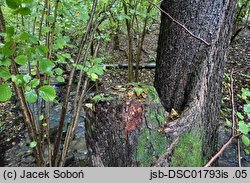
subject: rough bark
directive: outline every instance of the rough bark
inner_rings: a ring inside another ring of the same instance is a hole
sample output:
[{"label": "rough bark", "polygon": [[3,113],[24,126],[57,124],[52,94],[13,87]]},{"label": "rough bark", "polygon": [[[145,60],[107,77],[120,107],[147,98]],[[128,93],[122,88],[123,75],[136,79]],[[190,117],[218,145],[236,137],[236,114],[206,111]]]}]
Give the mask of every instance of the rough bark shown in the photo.
[{"label": "rough bark", "polygon": [[[6,27],[4,17],[3,15],[1,5],[0,8],[0,32],[6,32]],[[4,37],[2,36],[0,36],[0,42],[3,43],[4,43]]]},{"label": "rough bark", "polygon": [[[218,0],[212,1],[208,0],[198,1],[192,0],[182,1],[166,0],[161,3],[161,8],[168,13],[179,22],[184,25],[195,35],[205,40],[210,44],[209,46],[200,40],[192,36],[180,26],[163,13],[161,17],[161,25],[158,45],[156,66],[155,85],[162,102],[167,111],[176,110],[181,114],[179,119],[170,127],[166,126],[168,138],[173,140],[180,136],[180,142],[175,145],[180,148],[181,142],[185,141],[185,138],[190,138],[194,136],[202,142],[195,142],[202,147],[195,150],[202,150],[201,156],[201,160],[193,166],[201,166],[214,152],[216,148],[216,131],[218,124],[216,121],[220,107],[221,89],[223,74],[224,62],[231,35],[231,33],[234,21],[236,1],[226,0]],[[190,166],[187,164],[182,164],[183,157],[178,157],[181,153],[181,149],[174,148],[173,153],[171,158],[165,156],[165,160],[158,163],[159,166],[165,165],[180,166]],[[195,147],[195,143],[190,145],[187,141],[186,145]],[[187,149],[183,145],[183,155]]]},{"label": "rough bark", "polygon": [[[5,22],[1,7],[0,5],[0,32],[5,32],[6,30]],[[0,36],[0,43],[4,43],[4,37],[2,36]],[[2,84],[3,80],[3,79],[0,78],[0,84]]]},{"label": "rough bark", "polygon": [[162,129],[166,117],[165,110],[159,101],[158,96],[154,88],[149,86],[132,84],[130,85],[124,86],[112,89],[100,95],[95,96],[93,100],[94,105],[90,109],[86,110],[86,131],[85,135],[90,159],[91,166],[115,166],[119,167],[136,166],[149,166],[154,164],[155,160],[165,152],[166,148],[166,137]]}]

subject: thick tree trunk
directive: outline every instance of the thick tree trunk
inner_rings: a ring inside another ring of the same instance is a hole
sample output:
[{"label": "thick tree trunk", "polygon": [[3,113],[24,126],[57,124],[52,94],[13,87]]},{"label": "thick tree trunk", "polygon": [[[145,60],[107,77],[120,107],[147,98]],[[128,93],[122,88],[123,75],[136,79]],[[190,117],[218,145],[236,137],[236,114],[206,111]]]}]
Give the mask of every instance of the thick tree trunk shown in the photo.
[{"label": "thick tree trunk", "polygon": [[163,130],[164,121],[166,120],[165,110],[159,101],[157,93],[153,87],[142,85],[135,85],[133,84],[109,90],[102,94],[94,97],[93,100],[94,106],[86,105],[90,108],[86,110],[86,123],[85,121],[86,131],[85,135],[89,154],[91,166],[116,166],[120,167],[131,166],[149,166],[154,165],[155,160],[165,152],[167,143],[166,142],[166,137]]},{"label": "thick tree trunk", "polygon": [[[236,1],[228,0],[208,0],[198,1],[190,0],[182,1],[166,0],[161,3],[161,8],[189,30],[195,35],[205,40],[209,45],[191,35],[182,27],[173,21],[164,13],[162,13],[161,24],[158,46],[155,81],[155,86],[161,99],[163,104],[167,111],[174,109],[180,114],[180,118],[170,127],[166,126],[166,132],[171,140],[179,139],[179,142],[175,141],[172,147],[173,152],[162,158],[158,163],[159,166],[167,165],[174,166],[201,166],[216,151],[216,131],[218,124],[216,121],[220,108],[221,90],[223,75],[223,70],[225,57],[229,43],[234,20]],[[195,156],[199,158],[193,159],[187,159],[187,157]]]}]

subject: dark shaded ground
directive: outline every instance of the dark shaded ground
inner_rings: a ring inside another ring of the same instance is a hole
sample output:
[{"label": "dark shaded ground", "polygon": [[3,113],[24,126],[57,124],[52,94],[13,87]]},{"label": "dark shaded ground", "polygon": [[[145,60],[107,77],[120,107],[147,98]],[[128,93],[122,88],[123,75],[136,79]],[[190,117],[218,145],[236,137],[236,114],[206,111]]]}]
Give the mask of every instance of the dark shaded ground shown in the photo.
[{"label": "dark shaded ground", "polygon": [[[0,125],[0,166],[6,166],[5,162],[6,162],[7,157],[6,156],[6,150],[10,149],[20,143],[20,140],[24,138],[25,130],[24,123],[23,125],[22,117],[14,101],[4,103],[0,103],[0,123],[3,125]],[[26,146],[26,143],[21,145]],[[26,150],[29,152],[29,149]]]}]

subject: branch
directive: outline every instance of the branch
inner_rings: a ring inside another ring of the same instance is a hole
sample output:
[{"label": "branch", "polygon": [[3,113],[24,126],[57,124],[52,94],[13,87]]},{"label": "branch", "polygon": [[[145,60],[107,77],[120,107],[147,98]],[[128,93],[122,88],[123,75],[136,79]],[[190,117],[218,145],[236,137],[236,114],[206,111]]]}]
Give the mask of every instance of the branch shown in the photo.
[{"label": "branch", "polygon": [[182,24],[171,16],[170,14],[165,11],[160,7],[156,4],[152,2],[149,0],[147,0],[148,2],[154,6],[159,10],[169,17],[171,20],[180,26],[193,37],[201,41],[207,45],[210,46],[211,44],[206,41],[202,38],[201,38],[198,36],[197,36],[193,33],[187,28],[186,27],[186,26]]},{"label": "branch", "polygon": [[235,135],[236,134],[236,130],[237,122],[235,117],[236,117],[235,103],[234,100],[234,85],[233,74],[234,70],[232,70],[230,74],[230,91],[231,99],[232,115],[232,124],[233,122],[232,131],[232,135]]},{"label": "branch", "polygon": [[250,69],[250,66],[246,66],[246,67],[235,70],[233,70],[233,74],[240,72],[243,72],[249,69]]},{"label": "branch", "polygon": [[[234,135],[236,134],[236,130],[238,122],[238,120],[236,116],[237,112],[235,109],[234,91],[234,80],[233,76],[234,72],[234,69],[233,69],[230,74],[230,82],[231,80],[230,87],[231,98],[232,114],[233,127],[232,134]],[[238,160],[239,167],[241,167],[241,153],[240,142],[238,138],[237,150]]]},{"label": "branch", "polygon": [[240,139],[238,139],[237,146],[238,159],[238,163],[239,167],[242,167],[241,158],[242,160],[241,154],[241,150]]},{"label": "branch", "polygon": [[211,158],[211,160],[203,167],[210,167],[213,162],[223,153],[227,146],[228,147],[230,145],[233,140],[234,139],[242,134],[236,134],[238,135],[233,135],[222,147],[215,156]]}]

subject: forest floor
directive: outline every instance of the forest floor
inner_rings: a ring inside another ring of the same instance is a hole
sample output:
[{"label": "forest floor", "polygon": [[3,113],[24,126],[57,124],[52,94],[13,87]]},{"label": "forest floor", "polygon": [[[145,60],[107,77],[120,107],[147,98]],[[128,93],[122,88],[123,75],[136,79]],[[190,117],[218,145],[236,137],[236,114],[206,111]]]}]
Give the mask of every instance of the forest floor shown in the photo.
[{"label": "forest floor", "polygon": [[[27,144],[27,133],[25,133],[25,128],[21,118],[22,118],[13,98],[12,102],[0,103],[0,166],[34,166],[32,156],[31,157],[30,149]],[[245,66],[250,66],[250,29],[246,27],[236,38],[231,44],[225,69],[226,73],[229,73],[232,69],[237,70],[241,69],[242,71],[235,75],[235,94],[239,93],[241,88],[250,86],[250,69],[244,71]],[[154,25],[149,34],[147,34],[145,39],[142,56],[142,62],[145,63],[154,62],[156,55],[157,44],[159,25]],[[110,43],[102,47],[104,48],[99,51],[106,54],[104,55],[108,58],[107,63],[127,63],[127,55],[125,50],[127,49],[126,42],[126,36],[122,36],[120,39],[120,49],[115,51],[112,48],[112,44]],[[106,89],[113,85],[119,85],[127,82],[127,69],[111,69],[106,72],[100,81],[101,85],[101,89]],[[144,69],[140,71],[139,81],[151,84],[153,84],[154,76],[154,69]],[[221,158],[222,161],[220,165],[225,166],[236,166],[235,162],[229,163],[231,162],[222,163],[228,159],[234,152],[236,148],[232,148],[227,151],[234,151]],[[222,107],[231,108],[228,95],[228,88],[224,88],[223,92],[225,100]],[[228,134],[225,134],[219,141],[219,146],[223,145],[228,138]],[[242,105],[241,101],[236,100],[237,110],[242,110]],[[21,153],[17,155],[15,154],[17,149],[22,149]],[[10,161],[13,157],[16,161]],[[224,133],[224,128],[223,130],[219,133]],[[3,162],[8,162],[8,164],[4,164]],[[250,167],[250,163],[246,165]]]}]

